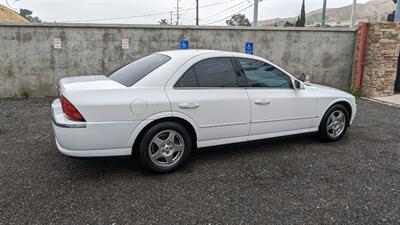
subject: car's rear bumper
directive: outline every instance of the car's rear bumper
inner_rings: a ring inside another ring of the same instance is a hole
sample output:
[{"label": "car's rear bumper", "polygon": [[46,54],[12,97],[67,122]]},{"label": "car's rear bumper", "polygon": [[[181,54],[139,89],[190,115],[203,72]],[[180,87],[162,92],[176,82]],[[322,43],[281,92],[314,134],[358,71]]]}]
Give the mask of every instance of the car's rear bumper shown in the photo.
[{"label": "car's rear bumper", "polygon": [[75,149],[73,150],[64,148],[61,146],[56,137],[55,141],[58,149],[63,155],[74,157],[98,157],[119,156],[124,156],[131,155],[132,149],[133,148],[128,148],[108,149],[100,149],[80,150]]},{"label": "car's rear bumper", "polygon": [[134,130],[139,123],[138,121],[125,121],[103,122],[78,122],[70,120],[64,116],[59,99],[56,99],[52,104],[52,116],[53,126],[57,147],[62,154],[75,157],[90,157],[113,156],[117,156],[130,155],[133,147],[129,145],[129,140]]}]

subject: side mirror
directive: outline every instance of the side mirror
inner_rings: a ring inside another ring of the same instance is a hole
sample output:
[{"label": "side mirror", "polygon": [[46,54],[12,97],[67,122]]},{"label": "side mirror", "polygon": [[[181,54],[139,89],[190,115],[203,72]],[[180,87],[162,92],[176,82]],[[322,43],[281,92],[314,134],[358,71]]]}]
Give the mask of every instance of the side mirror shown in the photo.
[{"label": "side mirror", "polygon": [[296,79],[295,81],[294,79],[294,86],[296,90],[299,90],[304,89],[304,86],[303,82],[300,81]]},{"label": "side mirror", "polygon": [[306,74],[302,73],[301,74],[298,78],[298,80],[302,81],[303,82],[307,81],[306,80]]}]

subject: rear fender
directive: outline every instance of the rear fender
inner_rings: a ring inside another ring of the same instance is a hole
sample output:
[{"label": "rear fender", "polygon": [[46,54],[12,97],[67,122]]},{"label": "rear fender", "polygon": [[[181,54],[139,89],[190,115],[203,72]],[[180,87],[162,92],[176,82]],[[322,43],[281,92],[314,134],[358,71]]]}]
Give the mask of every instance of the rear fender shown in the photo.
[{"label": "rear fender", "polygon": [[128,144],[129,146],[133,146],[138,136],[143,129],[152,122],[159,119],[175,117],[185,120],[191,124],[194,129],[196,133],[196,137],[198,134],[198,127],[194,121],[189,117],[184,114],[181,113],[168,111],[169,112],[163,112],[155,114],[147,118],[140,123],[134,130],[129,140]]}]

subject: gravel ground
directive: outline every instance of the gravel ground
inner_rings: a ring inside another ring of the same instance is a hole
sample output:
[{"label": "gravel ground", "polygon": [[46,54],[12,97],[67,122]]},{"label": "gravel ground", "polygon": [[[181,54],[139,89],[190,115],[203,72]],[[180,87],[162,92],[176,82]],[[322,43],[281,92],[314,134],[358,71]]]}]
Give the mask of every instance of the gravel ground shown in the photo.
[{"label": "gravel ground", "polygon": [[137,163],[128,158],[75,159],[63,156],[57,151],[51,126],[50,97],[24,100],[0,99],[0,224],[262,224],[400,224],[400,108],[358,99],[359,109],[355,125],[339,143],[322,143],[311,135],[307,135],[202,149],[195,152],[190,163],[175,173],[162,175],[150,174],[142,170]]}]

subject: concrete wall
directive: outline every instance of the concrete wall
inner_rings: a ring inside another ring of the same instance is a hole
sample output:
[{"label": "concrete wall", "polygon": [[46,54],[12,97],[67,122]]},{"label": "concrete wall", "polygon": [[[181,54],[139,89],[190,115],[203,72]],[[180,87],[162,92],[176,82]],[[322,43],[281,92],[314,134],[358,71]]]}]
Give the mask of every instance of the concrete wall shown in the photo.
[{"label": "concrete wall", "polygon": [[[338,29],[276,28],[276,29],[217,27],[185,27],[122,25],[74,24],[0,24],[0,97],[7,97],[19,95],[23,92],[27,92],[32,96],[56,95],[58,79],[67,76],[97,74],[105,74],[121,65],[134,59],[152,52],[178,48],[178,40],[184,38],[190,39],[192,48],[214,49],[244,52],[245,41],[254,41],[255,54],[268,59],[295,74],[303,72],[309,75],[312,82],[333,86],[341,89],[348,90],[350,86],[355,38],[356,34],[354,30]],[[62,49],[56,49],[51,46],[53,38],[62,38]],[[129,38],[130,49],[122,50],[121,43],[122,38]]]}]

